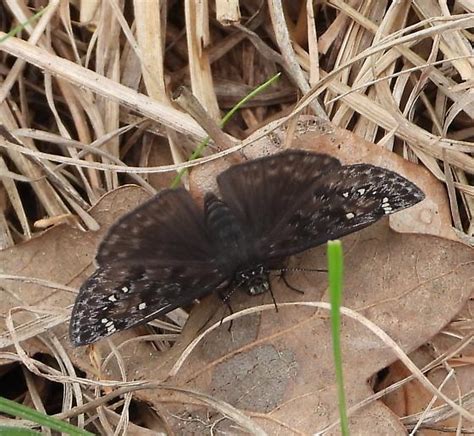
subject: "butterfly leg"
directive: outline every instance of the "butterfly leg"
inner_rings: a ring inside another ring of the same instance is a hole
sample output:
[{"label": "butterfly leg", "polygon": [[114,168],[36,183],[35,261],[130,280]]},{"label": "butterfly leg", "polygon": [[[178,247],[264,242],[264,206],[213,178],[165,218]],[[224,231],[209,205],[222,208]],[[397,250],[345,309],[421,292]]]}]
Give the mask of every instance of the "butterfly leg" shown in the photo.
[{"label": "butterfly leg", "polygon": [[[230,314],[234,313],[232,308],[228,300],[228,298],[226,299],[224,294],[222,294],[219,290],[218,294],[221,300],[229,310]],[[212,313],[203,324],[201,328],[202,329],[209,324],[209,323],[214,317],[215,313]],[[227,315],[225,310],[225,308],[220,320],[220,325],[222,325],[224,319]],[[233,321],[231,321],[230,323],[229,332],[231,327]]]},{"label": "butterfly leg", "polygon": [[[227,307],[229,311],[229,312],[231,316],[234,312],[231,306],[230,301],[230,296],[234,293],[235,289],[236,288],[231,288],[233,289],[228,292],[224,292],[227,290],[220,290],[219,289],[218,294],[222,301]],[[228,332],[229,331],[230,332],[232,328],[233,323],[232,319],[229,324]],[[221,318],[220,325],[222,325],[223,321],[226,316],[225,312],[224,312],[222,317]]]},{"label": "butterfly leg", "polygon": [[329,271],[326,269],[318,269],[295,268],[291,269],[284,269],[280,270],[281,274],[280,273],[279,277],[285,284],[288,288],[296,292],[303,294],[305,293],[304,291],[293,286],[289,283],[286,277],[286,273],[291,271],[292,272],[296,272],[300,271],[305,272],[322,272],[326,273]]},{"label": "butterfly leg", "polygon": [[280,275],[279,277],[289,289],[290,289],[301,294],[302,294],[306,293],[304,291],[293,286],[289,283],[286,277],[286,271],[283,271]]},{"label": "butterfly leg", "polygon": [[[234,312],[229,302],[227,300],[225,303],[230,313],[231,316]],[[233,320],[232,319],[229,323],[228,332],[231,333],[232,328],[233,324]],[[225,317],[225,312],[221,319],[221,326]]]},{"label": "butterfly leg", "polygon": [[279,311],[278,308],[277,303],[274,296],[270,280],[268,283],[269,287],[268,289],[272,299],[273,303],[275,307],[275,311],[277,312]]}]

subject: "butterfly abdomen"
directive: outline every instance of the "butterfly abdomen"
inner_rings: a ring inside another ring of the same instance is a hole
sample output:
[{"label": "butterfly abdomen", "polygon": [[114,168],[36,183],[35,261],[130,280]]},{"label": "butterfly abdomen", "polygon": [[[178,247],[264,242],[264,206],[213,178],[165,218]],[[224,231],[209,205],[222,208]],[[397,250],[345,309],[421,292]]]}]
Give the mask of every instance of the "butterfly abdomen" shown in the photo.
[{"label": "butterfly abdomen", "polygon": [[214,242],[218,250],[235,259],[244,260],[246,259],[244,234],[240,223],[227,204],[218,198],[212,193],[207,193],[204,200],[204,210],[207,229],[211,238]]}]

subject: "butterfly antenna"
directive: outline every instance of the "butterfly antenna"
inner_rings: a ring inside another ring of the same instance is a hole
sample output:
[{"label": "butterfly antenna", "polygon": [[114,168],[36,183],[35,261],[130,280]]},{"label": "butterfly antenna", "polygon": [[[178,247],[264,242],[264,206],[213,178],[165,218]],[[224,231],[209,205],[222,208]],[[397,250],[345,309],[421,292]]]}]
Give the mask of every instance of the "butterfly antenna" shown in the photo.
[{"label": "butterfly antenna", "polygon": [[291,272],[323,272],[327,273],[329,271],[326,269],[320,269],[300,268],[282,268],[280,269],[272,269],[269,271],[274,272],[278,272],[282,273]]},{"label": "butterfly antenna", "polygon": [[[219,292],[219,295],[223,303],[224,303],[230,307],[230,303],[229,302],[230,298],[233,294],[237,288],[237,287],[234,286],[230,291],[226,293],[222,292]],[[231,313],[233,313],[232,310]]]}]

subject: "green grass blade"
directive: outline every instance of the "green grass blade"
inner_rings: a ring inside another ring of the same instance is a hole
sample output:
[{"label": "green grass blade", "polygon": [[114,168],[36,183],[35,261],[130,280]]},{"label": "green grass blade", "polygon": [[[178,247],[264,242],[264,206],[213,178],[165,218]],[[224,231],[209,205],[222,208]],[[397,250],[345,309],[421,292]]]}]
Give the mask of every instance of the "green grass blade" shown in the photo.
[{"label": "green grass blade", "polygon": [[40,425],[69,435],[78,436],[93,436],[93,433],[88,432],[65,422],[57,419],[15,402],[2,397],[0,397],[0,412],[31,421]]},{"label": "green grass blade", "polygon": [[343,285],[343,253],[340,241],[329,241],[327,246],[328,254],[328,274],[330,295],[331,311],[331,326],[333,349],[335,372],[338,395],[339,414],[340,418],[341,432],[344,436],[349,435],[348,422],[343,378],[342,357],[340,339],[340,326],[341,322],[340,309],[342,299]]},{"label": "green grass blade", "polygon": [[[242,106],[247,102],[263,91],[275,82],[281,75],[281,73],[277,73],[268,80],[254,89],[246,96],[241,100],[225,115],[219,124],[222,128]],[[196,159],[201,156],[201,154],[204,149],[208,144],[210,139],[211,138],[207,137],[197,147],[191,155],[187,161],[191,161]],[[179,184],[183,175],[187,172],[187,169],[181,169],[178,173],[171,184],[171,188],[176,188]]]},{"label": "green grass blade", "polygon": [[9,38],[14,36],[22,30],[29,24],[33,22],[39,18],[40,16],[44,14],[46,10],[49,6],[46,7],[40,10],[29,19],[27,21],[16,26],[5,35],[4,37],[0,38],[0,43]]}]

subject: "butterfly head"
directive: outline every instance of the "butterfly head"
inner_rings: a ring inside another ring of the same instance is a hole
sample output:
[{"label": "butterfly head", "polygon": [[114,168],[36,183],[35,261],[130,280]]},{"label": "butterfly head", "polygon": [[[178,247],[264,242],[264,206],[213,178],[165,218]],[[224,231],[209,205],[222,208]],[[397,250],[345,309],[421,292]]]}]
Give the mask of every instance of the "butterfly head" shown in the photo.
[{"label": "butterfly head", "polygon": [[262,264],[255,267],[243,270],[237,272],[235,276],[235,280],[239,287],[247,290],[248,294],[252,296],[261,294],[267,292],[270,288],[268,273]]}]

